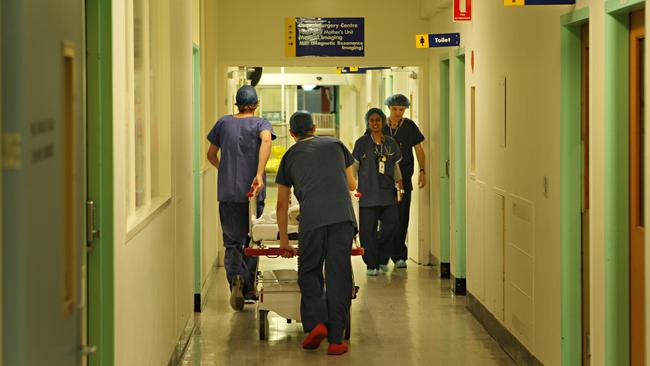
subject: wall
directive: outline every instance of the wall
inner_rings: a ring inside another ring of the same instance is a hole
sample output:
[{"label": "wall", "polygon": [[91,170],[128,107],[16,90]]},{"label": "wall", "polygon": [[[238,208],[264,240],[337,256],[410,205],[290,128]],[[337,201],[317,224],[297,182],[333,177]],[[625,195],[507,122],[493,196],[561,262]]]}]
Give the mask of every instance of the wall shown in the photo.
[{"label": "wall", "polygon": [[[201,153],[205,156],[208,148],[206,136],[218,118],[217,79],[218,72],[217,59],[217,40],[219,36],[215,14],[217,14],[216,4],[218,0],[202,0],[200,33],[201,65],[201,89],[202,99],[201,104],[202,134],[202,146]],[[202,255],[202,280],[204,286],[210,272],[214,267],[219,253],[221,233],[219,222],[217,204],[217,170],[203,157],[201,167],[201,201]]]},{"label": "wall", "polygon": [[[559,16],[572,9],[566,6],[509,8],[498,2],[475,2],[473,23],[451,23],[451,8],[438,13],[430,22],[430,33],[460,31],[466,54],[466,96],[467,208],[467,287],[543,364],[556,365],[560,361],[559,198],[559,105],[560,75]],[[455,105],[454,49],[431,50],[432,110],[438,110],[439,99],[438,78],[440,54],[450,53],[451,104]],[[470,89],[476,87],[476,126],[477,170],[475,176],[470,176]],[[495,220],[496,193],[504,193],[506,201],[505,249],[497,240],[499,232]],[[507,81],[507,147],[500,147],[503,128],[503,92],[499,84],[504,76]],[[440,137],[433,133],[434,151],[429,152],[435,163],[431,170],[437,171],[438,152],[434,148]],[[543,188],[544,176],[549,179],[550,189],[546,197]],[[450,121],[451,136],[455,135],[453,106]],[[439,115],[432,114],[433,129],[437,130]],[[452,205],[452,234],[456,228]],[[452,235],[452,263],[456,243]],[[501,276],[505,259],[505,286]],[[471,69],[472,51],[475,58],[475,68]],[[432,201],[437,202],[439,198],[435,189]],[[451,137],[452,166],[455,160]]]},{"label": "wall", "polygon": [[126,217],[127,213],[127,192],[125,188],[127,159],[127,125],[130,97],[127,82],[126,48],[128,44],[125,31],[126,7],[127,1],[113,1],[113,36],[114,42],[113,59],[114,71],[113,75],[114,125],[115,146],[114,150],[115,172],[115,365],[158,365],[167,363],[186,324],[191,319],[193,309],[192,190],[192,152],[191,127],[192,45],[191,8],[183,0],[169,0],[170,49],[174,50],[169,77],[171,81],[170,105],[172,166],[171,197],[134,230],[127,233]]}]

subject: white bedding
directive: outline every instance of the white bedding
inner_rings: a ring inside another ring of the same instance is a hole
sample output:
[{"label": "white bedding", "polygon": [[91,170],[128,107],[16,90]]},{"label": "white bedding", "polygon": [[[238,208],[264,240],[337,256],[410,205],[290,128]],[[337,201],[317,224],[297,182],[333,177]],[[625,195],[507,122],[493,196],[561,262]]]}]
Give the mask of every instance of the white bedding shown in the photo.
[{"label": "white bedding", "polygon": [[[279,231],[277,223],[260,223],[252,225],[252,239],[254,242],[265,241],[272,241],[277,240]],[[288,225],[288,234],[298,233],[298,225]]]}]

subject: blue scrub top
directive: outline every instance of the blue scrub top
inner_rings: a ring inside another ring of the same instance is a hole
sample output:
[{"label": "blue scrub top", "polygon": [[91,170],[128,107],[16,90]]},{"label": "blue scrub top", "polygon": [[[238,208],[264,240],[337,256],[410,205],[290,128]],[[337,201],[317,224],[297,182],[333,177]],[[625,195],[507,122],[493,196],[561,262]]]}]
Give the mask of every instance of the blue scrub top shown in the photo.
[{"label": "blue scrub top", "polygon": [[351,222],[356,228],[356,221],[346,178],[346,169],[354,163],[354,159],[345,145],[337,139],[332,137],[320,137],[316,136],[297,142],[286,152],[281,161],[275,183],[288,187],[294,187],[294,192],[300,204],[300,223],[299,232],[304,233],[325,226],[343,222]]},{"label": "blue scrub top", "polygon": [[[358,190],[362,195],[360,202],[360,207],[386,206],[391,205],[396,203],[396,196],[394,176],[394,167],[402,158],[401,152],[398,144],[395,140],[385,134],[381,145],[376,144],[368,133],[356,140],[352,155],[359,162],[358,183]],[[384,174],[379,173],[379,164],[378,157],[385,154],[386,158]]]},{"label": "blue scrub top", "polygon": [[412,177],[414,173],[414,162],[413,147],[423,142],[425,138],[418,127],[415,122],[407,118],[403,118],[401,125],[395,129],[391,129],[388,122],[388,120],[383,129],[384,133],[385,134],[390,136],[396,140],[400,147],[403,159],[400,162],[400,167],[403,179],[403,185],[405,190],[410,191],[413,189],[412,181]]},{"label": "blue scrub top", "polygon": [[[247,194],[250,190],[251,184],[257,172],[260,145],[261,145],[260,133],[265,130],[270,131],[274,140],[276,136],[271,125],[266,119],[255,117],[238,118],[231,115],[226,115],[219,119],[206,138],[221,150],[221,156],[219,164],[218,185],[218,202],[248,202]],[[263,201],[265,197],[265,188],[259,193],[259,201]],[[266,186],[266,178],[264,174],[264,181]]]}]

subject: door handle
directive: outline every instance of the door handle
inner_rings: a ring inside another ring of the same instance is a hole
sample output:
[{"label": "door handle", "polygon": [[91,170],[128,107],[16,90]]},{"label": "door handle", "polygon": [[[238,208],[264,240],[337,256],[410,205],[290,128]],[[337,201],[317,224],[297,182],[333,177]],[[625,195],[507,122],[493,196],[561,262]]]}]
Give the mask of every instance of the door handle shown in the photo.
[{"label": "door handle", "polygon": [[445,170],[446,178],[450,178],[450,160],[448,159],[445,164]]}]

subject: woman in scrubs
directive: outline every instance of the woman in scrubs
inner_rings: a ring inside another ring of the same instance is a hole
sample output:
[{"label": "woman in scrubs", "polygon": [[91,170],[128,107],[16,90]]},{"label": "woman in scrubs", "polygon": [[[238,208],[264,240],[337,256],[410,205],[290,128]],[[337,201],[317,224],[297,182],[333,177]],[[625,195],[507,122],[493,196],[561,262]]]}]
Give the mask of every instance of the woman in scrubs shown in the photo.
[{"label": "woman in scrubs", "polygon": [[388,264],[391,253],[391,247],[398,225],[398,211],[397,207],[398,195],[402,190],[402,180],[399,165],[401,158],[401,151],[396,141],[383,133],[383,128],[386,122],[386,116],[380,108],[371,108],[366,114],[367,132],[355,142],[353,153],[354,158],[358,161],[358,190],[362,195],[360,200],[359,227],[361,243],[365,250],[363,258],[367,266],[367,276],[377,276],[380,270],[385,273],[389,271]]}]

